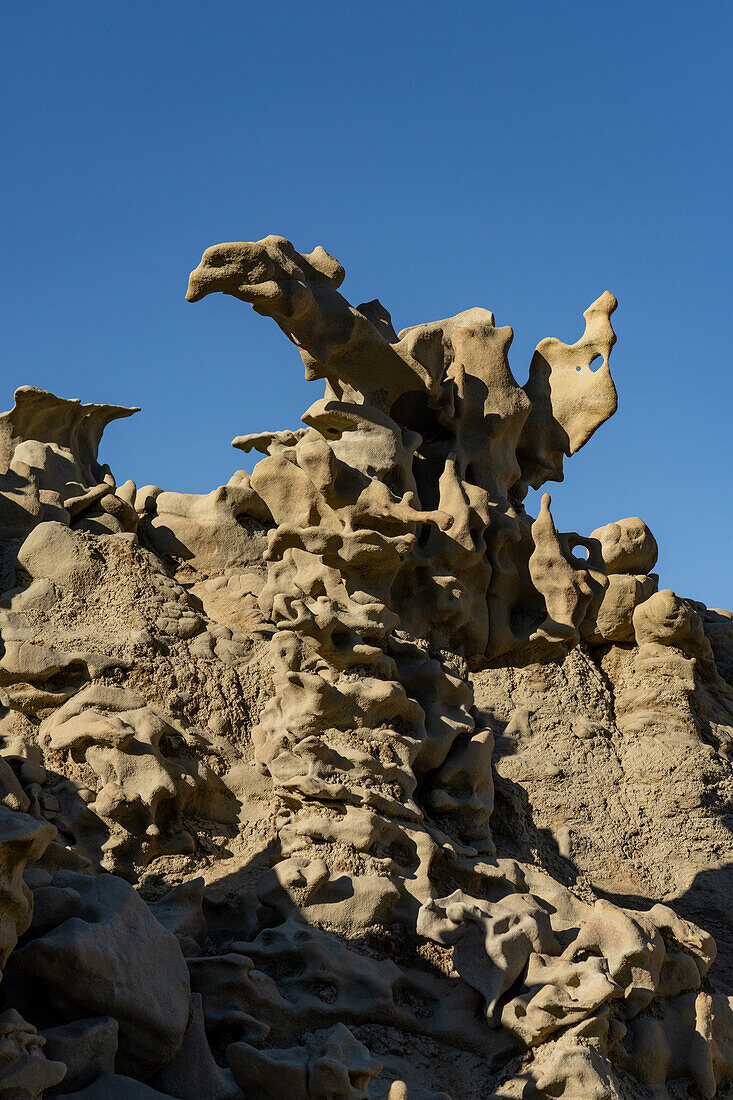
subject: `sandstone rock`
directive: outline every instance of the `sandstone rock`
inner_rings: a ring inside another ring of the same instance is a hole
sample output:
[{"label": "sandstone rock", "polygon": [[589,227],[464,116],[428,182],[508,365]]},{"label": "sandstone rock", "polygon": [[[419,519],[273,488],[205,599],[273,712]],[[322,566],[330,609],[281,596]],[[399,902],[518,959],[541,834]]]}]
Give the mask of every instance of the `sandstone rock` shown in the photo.
[{"label": "sandstone rock", "polygon": [[[603,592],[608,582],[597,552],[591,541],[573,535],[563,548],[549,510],[551,500],[549,494],[543,494],[540,515],[531,527],[535,547],[528,563],[529,574],[535,587],[544,599],[547,615],[532,636],[531,641],[541,638],[571,644],[579,640],[578,627],[582,621],[595,592]],[[587,567],[578,560],[572,561],[572,551],[576,545],[586,545],[589,552]]]},{"label": "sandstone rock", "polygon": [[451,1097],[445,1092],[437,1092],[416,1087],[411,1087],[402,1081],[394,1081],[385,1097],[385,1100],[451,1100]]},{"label": "sandstone rock", "polygon": [[31,892],[23,881],[23,873],[28,863],[40,857],[55,834],[54,828],[48,824],[23,814],[0,807],[0,967],[4,966],[18,939],[31,924],[32,900]]},{"label": "sandstone rock", "polygon": [[[197,788],[207,788],[207,798],[227,802],[227,790],[196,756],[196,734],[190,734],[146,704],[143,697],[131,690],[90,684],[44,721],[39,742],[56,752],[85,762],[89,776],[94,776],[94,798],[87,803],[87,810],[109,826],[109,835],[104,845],[106,863],[112,869],[123,869],[133,853],[140,861],[149,861],[162,852],[189,853],[195,845],[191,834],[181,826],[181,813],[196,797]],[[83,848],[84,836],[77,837]]]},{"label": "sandstone rock", "polygon": [[51,1088],[62,1080],[66,1072],[66,1066],[61,1062],[47,1058],[43,1050],[45,1039],[12,1008],[0,1014],[0,1096],[5,1100],[39,1100]]},{"label": "sandstone rock", "polygon": [[657,562],[658,548],[655,538],[646,524],[638,516],[613,522],[591,532],[590,538],[599,540],[601,546],[601,550],[608,574],[649,574]]},{"label": "sandstone rock", "polygon": [[339,290],[345,271],[322,247],[303,255],[282,237],[209,248],[190,278],[188,299],[228,293],[273,319],[300,352],[308,379],[324,381],[299,430],[254,432],[233,441],[261,459],[210,493],[192,494],[116,480],[96,459],[103,426],[133,410],[84,405],[25,388],[0,426],[0,823],[6,828],[0,931],[5,1015],[0,1022],[0,1094],[206,1098],[441,1100],[557,1096],[577,1100],[641,1100],[641,1096],[727,1095],[733,1061],[730,794],[733,753],[733,632],[731,615],[657,588],[655,538],[638,517],[608,524],[587,537],[557,530],[546,493],[534,518],[525,508],[528,490],[565,477],[564,465],[616,409],[609,364],[616,299],[606,291],[588,309],[579,341],[540,340],[522,386],[508,365],[512,331],[482,307],[397,331],[378,300],[352,306]]},{"label": "sandstone rock", "polygon": [[118,1046],[118,1021],[111,1017],[95,1017],[90,1019],[85,1019],[47,1029],[42,1033],[45,1041],[44,1054],[66,1066],[66,1073],[59,1091],[77,1090],[91,1084],[102,1075],[113,1073]]},{"label": "sandstone rock", "polygon": [[62,586],[71,585],[87,588],[98,578],[101,572],[100,564],[90,552],[89,544],[81,537],[60,522],[49,521],[36,527],[24,541],[18,553],[18,563],[32,578],[49,580]]},{"label": "sandstone rock", "polygon": [[15,952],[13,959],[13,974],[29,983],[25,996],[31,996],[30,979],[43,983],[48,1008],[61,1020],[71,1021],[92,1015],[111,1016],[119,1023],[119,1049],[116,1066],[146,1076],[170,1060],[183,1040],[189,1017],[189,977],[177,940],[159,925],[132,887],[114,876],[89,877],[68,872],[57,872],[49,888],[65,900],[56,925]]},{"label": "sandstone rock", "polygon": [[295,1100],[363,1100],[367,1098],[370,1080],[381,1072],[381,1064],[372,1059],[367,1049],[342,1025],[336,1025],[327,1031],[313,1033],[305,1047],[294,1047],[283,1050],[259,1050],[246,1044],[233,1044],[227,1048],[227,1060],[238,1084],[246,1094],[252,1093],[265,1100],[276,1100],[287,1095]]},{"label": "sandstone rock", "polygon": [[666,589],[657,593],[643,603],[634,611],[633,622],[636,641],[639,646],[649,643],[666,646],[674,646],[692,655],[705,654],[708,650],[702,620],[690,603],[682,599],[670,590]]},{"label": "sandstone rock", "polygon": [[[143,536],[156,553],[181,558],[199,569],[218,572],[236,566],[246,566],[258,561],[265,548],[264,526],[271,520],[269,510],[249,484],[249,475],[242,473],[233,477],[229,484],[203,496],[162,491],[154,497],[155,514],[144,523]],[[249,530],[245,524],[248,519],[254,521]]]},{"label": "sandstone rock", "polygon": [[[20,508],[31,518],[30,526],[42,516],[49,521],[74,522],[87,528],[112,531],[134,529],[134,516],[127,510],[123,500],[115,497],[115,481],[108,467],[99,465],[97,454],[104,429],[112,420],[132,415],[139,409],[104,405],[83,405],[77,400],[66,400],[34,387],[24,386],[16,391],[14,409],[0,415],[0,471],[6,472],[4,480],[10,491],[7,497],[6,515],[18,480],[27,486],[26,501]],[[18,515],[17,507],[11,517]]]},{"label": "sandstone rock", "polygon": [[156,1090],[137,1080],[126,1076],[114,1073],[109,1073],[101,1076],[92,1084],[81,1090],[71,1093],[59,1094],[59,1100],[113,1100],[172,1100],[169,1095]]},{"label": "sandstone rock", "polygon": [[206,935],[206,925],[202,905],[204,893],[204,878],[195,878],[181,884],[170,891],[157,902],[151,904],[150,908],[159,923],[168,931],[172,932],[178,940],[184,955],[198,955],[205,945]]},{"label": "sandstone rock", "polygon": [[718,1086],[733,1073],[733,999],[702,992],[688,993],[670,1000],[661,1019],[642,1019],[632,1022],[628,1038],[623,1040],[620,1056],[621,1064],[629,1069],[660,1097],[670,1097],[665,1084],[672,1079],[690,1084],[705,1098],[719,1096]]},{"label": "sandstone rock", "polygon": [[289,1025],[292,1008],[280,995],[276,984],[266,974],[256,971],[251,959],[237,952],[231,952],[225,955],[190,958],[188,962],[192,990],[201,995],[207,1034],[217,1039],[234,1037],[248,1042],[263,1040],[275,1026],[280,1030]]},{"label": "sandstone rock", "polygon": [[634,610],[657,592],[657,577],[652,576],[615,573],[608,576],[608,585],[597,608],[589,612],[582,623],[580,632],[583,640],[592,645],[613,642],[630,642],[634,640]]},{"label": "sandstone rock", "polygon": [[[608,362],[616,337],[609,320],[618,303],[614,296],[606,291],[583,314],[586,323],[585,332],[577,343],[568,346],[553,338],[547,338],[538,345],[531,362],[529,380],[524,388],[531,402],[531,411],[518,444],[518,454],[522,467],[522,486],[537,488],[547,480],[562,480],[563,457],[576,453],[599,427],[616,411],[617,397]],[[591,371],[591,362],[602,357],[602,364]]]},{"label": "sandstone rock", "polygon": [[218,1066],[211,1053],[205,1031],[201,995],[193,993],[191,999],[191,1018],[181,1046],[172,1060],[149,1079],[149,1085],[158,1089],[163,1093],[181,1100],[236,1100],[242,1095],[230,1071]]}]

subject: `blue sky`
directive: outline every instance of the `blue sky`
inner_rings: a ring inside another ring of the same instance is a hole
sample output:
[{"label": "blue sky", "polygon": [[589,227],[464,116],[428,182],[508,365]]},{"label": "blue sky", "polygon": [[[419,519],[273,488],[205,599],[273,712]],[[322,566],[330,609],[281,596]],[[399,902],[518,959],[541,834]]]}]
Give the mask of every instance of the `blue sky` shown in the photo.
[{"label": "blue sky", "polygon": [[346,266],[345,295],[355,303],[379,296],[400,328],[481,304],[516,331],[509,361],[522,383],[536,342],[550,334],[571,343],[582,333],[582,311],[606,288],[619,297],[612,368],[621,400],[617,414],[566,467],[566,482],[550,487],[557,526],[584,533],[608,521],[639,513],[660,542],[660,583],[714,606],[733,606],[731,463],[733,398],[727,337],[731,281],[731,6],[726,3],[399,2],[276,2],[30,2],[5,5],[0,59],[5,167],[2,175],[4,388],[1,407],[10,408],[14,386],[32,383],[82,400],[141,405],[140,415],[109,427],[100,452],[118,477],[184,491],[206,491],[227,480],[245,457],[228,446],[234,434],[296,425],[318,390],[304,381],[299,356],[274,325],[234,299],[213,296],[194,306],[184,301],[188,273],[208,244],[283,234],[304,252],[321,243]]}]

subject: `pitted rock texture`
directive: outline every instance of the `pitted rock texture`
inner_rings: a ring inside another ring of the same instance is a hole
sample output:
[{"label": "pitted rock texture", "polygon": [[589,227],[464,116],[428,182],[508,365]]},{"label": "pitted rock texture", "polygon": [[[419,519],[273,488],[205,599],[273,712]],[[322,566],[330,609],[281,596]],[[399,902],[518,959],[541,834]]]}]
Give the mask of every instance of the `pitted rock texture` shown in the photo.
[{"label": "pitted rock texture", "polygon": [[216,291],[235,296],[276,321],[325,391],[302,416],[304,427],[236,437],[234,447],[263,457],[203,496],[117,480],[97,456],[104,426],[137,410],[79,403],[24,386],[0,422],[0,933],[0,1097],[161,1097],[194,1100],[504,1100],[562,1096],[566,1100],[685,1100],[733,1096],[733,955],[730,803],[733,784],[733,616],[659,588],[655,537],[639,517],[615,520],[588,535],[557,531],[546,492],[529,515],[528,491],[564,478],[564,464],[616,410],[610,366],[616,299],[606,291],[586,311],[579,341],[540,340],[522,386],[508,364],[512,333],[483,308],[397,331],[378,300],[353,307],[340,292],[344,268],[321,247],[302,255],[283,237],[210,247],[189,279],[190,302]]}]

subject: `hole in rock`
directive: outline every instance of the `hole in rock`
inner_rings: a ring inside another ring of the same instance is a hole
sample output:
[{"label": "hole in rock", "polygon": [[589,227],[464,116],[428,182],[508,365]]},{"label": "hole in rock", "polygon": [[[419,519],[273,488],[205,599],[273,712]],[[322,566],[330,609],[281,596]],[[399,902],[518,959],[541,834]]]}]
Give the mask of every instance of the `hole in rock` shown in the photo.
[{"label": "hole in rock", "polygon": [[439,422],[434,410],[429,407],[427,394],[421,391],[410,391],[401,395],[395,402],[390,411],[390,415],[402,426],[419,433],[425,442],[434,442],[451,439],[451,432]]}]

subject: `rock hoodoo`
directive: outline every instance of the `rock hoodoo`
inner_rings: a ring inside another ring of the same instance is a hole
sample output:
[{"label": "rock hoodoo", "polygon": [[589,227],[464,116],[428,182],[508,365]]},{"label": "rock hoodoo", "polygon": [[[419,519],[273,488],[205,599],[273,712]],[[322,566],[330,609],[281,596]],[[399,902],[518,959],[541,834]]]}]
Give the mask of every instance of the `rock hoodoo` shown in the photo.
[{"label": "rock hoodoo", "polygon": [[525,510],[528,492],[564,478],[564,464],[617,409],[610,366],[616,299],[607,291],[588,307],[579,341],[540,340],[522,386],[507,361],[513,334],[482,307],[398,332],[378,300],[354,307],[340,294],[344,268],[321,247],[302,255],[283,237],[210,247],[189,279],[188,301],[226,292],[274,319],[326,390],[301,417],[305,427],[238,437],[233,446],[263,457],[205,496],[118,483],[97,455],[105,425],[138,410],[80,403],[25,386],[0,422],[0,782],[2,838],[0,1097],[174,1097],[180,1100],[498,1100],[561,1096],[566,1100],[676,1100],[733,1095],[733,938],[729,910],[732,882],[733,615],[658,589],[656,540],[639,517],[617,520],[585,536],[557,531],[546,492],[534,517]]}]

